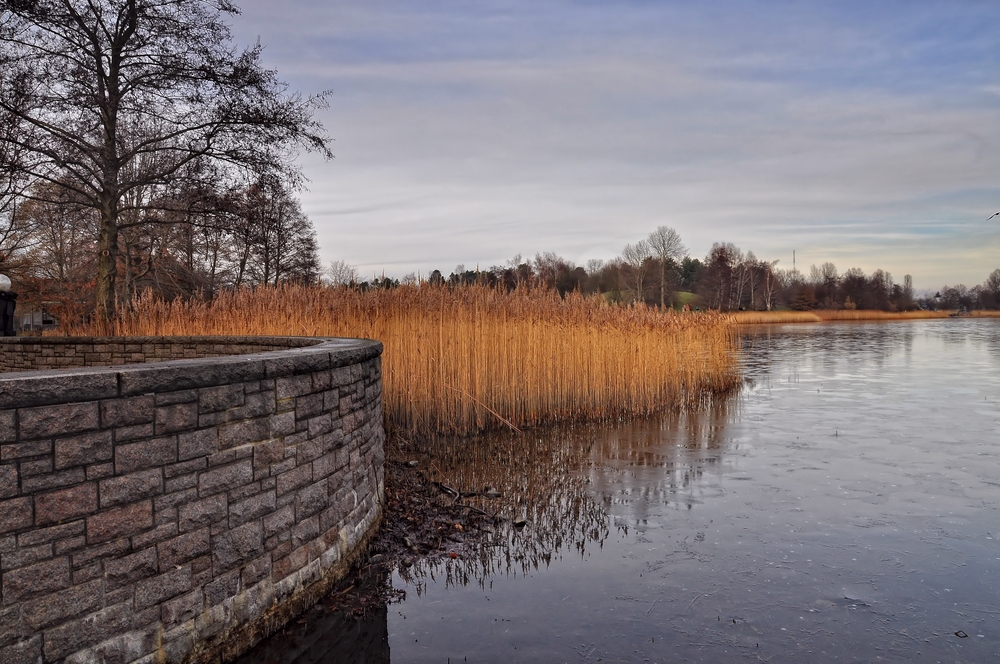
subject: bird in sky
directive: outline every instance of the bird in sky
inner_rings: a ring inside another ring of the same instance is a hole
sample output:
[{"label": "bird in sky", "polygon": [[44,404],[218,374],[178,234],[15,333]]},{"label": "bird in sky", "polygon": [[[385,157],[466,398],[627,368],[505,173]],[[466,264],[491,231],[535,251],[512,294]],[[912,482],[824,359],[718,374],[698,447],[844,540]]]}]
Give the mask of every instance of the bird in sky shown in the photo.
[{"label": "bird in sky", "polygon": [[987,219],[988,221],[994,218],[995,217],[1000,216],[1000,210],[992,215]]}]

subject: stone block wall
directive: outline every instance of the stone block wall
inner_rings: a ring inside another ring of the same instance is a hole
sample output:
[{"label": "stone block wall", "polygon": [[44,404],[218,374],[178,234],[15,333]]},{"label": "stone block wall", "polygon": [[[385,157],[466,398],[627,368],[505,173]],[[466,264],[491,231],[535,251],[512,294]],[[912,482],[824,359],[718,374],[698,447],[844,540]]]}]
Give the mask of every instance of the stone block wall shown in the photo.
[{"label": "stone block wall", "polygon": [[205,337],[0,337],[0,373],[17,371],[124,364],[245,354],[310,346],[318,343],[319,339],[300,337],[237,337],[227,336]]},{"label": "stone block wall", "polygon": [[7,664],[129,662],[223,662],[235,657],[320,597],[345,570],[381,517],[383,445],[379,343],[353,340],[313,340],[315,345],[257,354],[112,367],[10,373],[0,376],[0,662]]}]

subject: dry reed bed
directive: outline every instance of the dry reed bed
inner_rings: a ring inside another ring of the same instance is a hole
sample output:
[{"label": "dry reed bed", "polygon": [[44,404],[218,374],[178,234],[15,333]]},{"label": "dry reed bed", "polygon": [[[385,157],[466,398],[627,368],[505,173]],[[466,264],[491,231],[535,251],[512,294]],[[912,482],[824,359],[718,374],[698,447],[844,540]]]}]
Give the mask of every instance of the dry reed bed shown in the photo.
[{"label": "dry reed bed", "polygon": [[[618,307],[576,294],[563,298],[550,291],[523,289],[508,293],[479,286],[452,288],[423,285],[370,291],[300,286],[263,287],[223,294],[211,302],[163,302],[144,295],[119,315],[110,332],[116,335],[285,335],[363,337],[383,341],[384,402],[387,425],[404,434],[470,433],[505,423],[515,427],[563,421],[608,419],[655,412],[671,406],[696,404],[739,384],[737,330],[728,317],[717,314],[676,314],[643,307]],[[104,331],[95,327],[80,327],[71,334],[94,334]]]},{"label": "dry reed bed", "polygon": [[811,311],[751,311],[733,312],[727,315],[737,324],[762,324],[837,321],[902,320],[949,318],[950,312],[934,311],[922,311],[890,312],[875,310],[815,310]]}]

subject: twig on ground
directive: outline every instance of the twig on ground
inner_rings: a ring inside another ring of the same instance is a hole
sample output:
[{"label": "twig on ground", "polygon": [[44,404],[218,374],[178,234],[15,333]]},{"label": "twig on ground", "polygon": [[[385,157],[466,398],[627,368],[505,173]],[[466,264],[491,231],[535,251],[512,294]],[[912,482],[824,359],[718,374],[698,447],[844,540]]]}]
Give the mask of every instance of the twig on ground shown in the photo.
[{"label": "twig on ground", "polygon": [[507,419],[485,404],[470,394],[462,390],[447,385],[443,387],[459,393],[467,397],[487,410],[488,412],[492,414],[518,434],[524,433],[514,425]]}]

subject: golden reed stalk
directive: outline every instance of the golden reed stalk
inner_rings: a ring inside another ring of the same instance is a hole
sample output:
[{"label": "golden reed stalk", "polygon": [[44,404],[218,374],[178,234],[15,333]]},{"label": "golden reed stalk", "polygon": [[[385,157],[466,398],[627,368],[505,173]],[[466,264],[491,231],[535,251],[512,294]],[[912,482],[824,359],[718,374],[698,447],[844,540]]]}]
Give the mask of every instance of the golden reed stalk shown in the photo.
[{"label": "golden reed stalk", "polygon": [[[387,425],[402,433],[421,435],[436,433],[464,434],[499,426],[529,426],[552,422],[617,418],[698,403],[739,384],[738,331],[729,319],[719,314],[676,314],[639,306],[622,308],[576,294],[562,298],[552,290],[520,289],[510,293],[481,286],[435,287],[426,285],[364,291],[291,285],[240,290],[222,294],[211,302],[155,300],[150,294],[141,297],[115,320],[111,332],[116,335],[288,335],[373,338],[383,342],[383,396]],[[100,334],[98,327],[79,327],[72,334]]]},{"label": "golden reed stalk", "polygon": [[949,318],[950,312],[943,311],[921,311],[889,312],[877,310],[813,310],[811,311],[750,311],[732,312],[727,315],[735,322],[739,324],[766,324],[812,322],[835,321],[868,321],[873,320],[882,321]]}]

